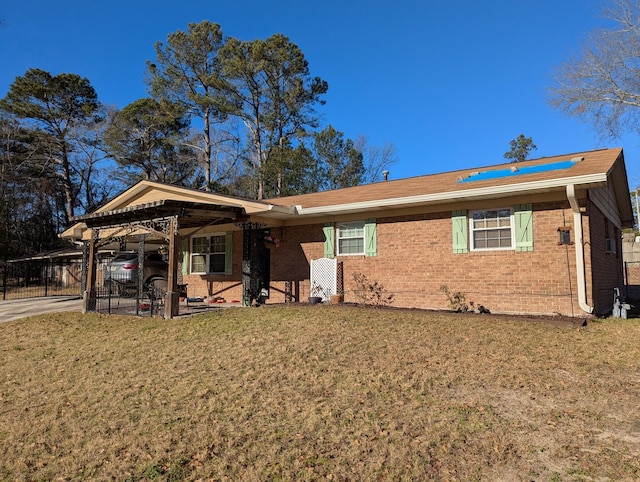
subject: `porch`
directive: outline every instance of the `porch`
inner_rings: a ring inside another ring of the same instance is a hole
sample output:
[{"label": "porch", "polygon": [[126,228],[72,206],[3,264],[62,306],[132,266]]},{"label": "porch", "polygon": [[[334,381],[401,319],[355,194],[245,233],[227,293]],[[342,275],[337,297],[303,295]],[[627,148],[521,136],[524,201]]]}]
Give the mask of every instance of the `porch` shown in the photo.
[{"label": "porch", "polygon": [[[179,231],[186,229],[201,229],[219,224],[234,224],[242,229],[244,237],[248,238],[253,224],[247,222],[247,216],[241,207],[167,199],[154,201],[119,209],[94,213],[74,218],[77,223],[85,223],[83,237],[85,252],[86,288],[83,293],[83,311],[159,316],[169,318],[210,308],[208,304],[188,300],[182,278],[182,267],[189,259],[182,259],[181,252],[183,239]],[[98,283],[96,251],[107,244],[123,246],[135,245],[137,250],[137,279],[129,280],[115,291],[112,284]],[[166,252],[167,278],[145,279],[145,253],[161,249]],[[252,267],[251,250],[247,250],[247,267]],[[247,280],[245,292],[251,287]],[[250,279],[250,268],[247,274]]]}]

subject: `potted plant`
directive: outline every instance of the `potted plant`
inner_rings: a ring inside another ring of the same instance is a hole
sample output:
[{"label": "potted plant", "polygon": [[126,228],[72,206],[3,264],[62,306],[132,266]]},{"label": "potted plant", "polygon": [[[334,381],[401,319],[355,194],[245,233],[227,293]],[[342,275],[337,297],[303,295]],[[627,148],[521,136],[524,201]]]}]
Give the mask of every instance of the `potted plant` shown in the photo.
[{"label": "potted plant", "polygon": [[308,299],[310,304],[314,304],[321,303],[323,299],[323,291],[322,287],[318,284],[314,283],[311,289],[310,295]]},{"label": "potted plant", "polygon": [[344,302],[344,295],[341,293],[338,293],[330,295],[330,300],[331,304],[339,304]]}]

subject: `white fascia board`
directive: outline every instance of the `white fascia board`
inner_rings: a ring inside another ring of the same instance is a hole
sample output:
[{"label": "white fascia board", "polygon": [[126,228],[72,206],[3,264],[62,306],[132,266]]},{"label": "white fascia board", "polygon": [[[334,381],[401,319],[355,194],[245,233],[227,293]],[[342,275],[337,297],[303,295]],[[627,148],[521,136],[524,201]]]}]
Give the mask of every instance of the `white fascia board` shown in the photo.
[{"label": "white fascia board", "polygon": [[421,205],[434,204],[451,201],[499,198],[511,195],[549,191],[555,189],[565,188],[567,184],[584,187],[591,187],[603,185],[607,182],[607,173],[602,173],[574,177],[505,185],[421,195],[367,201],[352,203],[305,208],[299,205],[295,207],[299,215],[316,215],[351,212],[366,211],[380,208],[403,207],[414,205]]}]

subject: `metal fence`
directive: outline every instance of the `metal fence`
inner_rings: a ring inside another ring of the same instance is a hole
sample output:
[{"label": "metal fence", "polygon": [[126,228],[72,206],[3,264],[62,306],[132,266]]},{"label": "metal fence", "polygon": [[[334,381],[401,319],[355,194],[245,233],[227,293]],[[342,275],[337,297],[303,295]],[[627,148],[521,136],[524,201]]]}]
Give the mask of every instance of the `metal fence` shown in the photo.
[{"label": "metal fence", "polygon": [[95,311],[99,313],[144,316],[164,316],[164,296],[166,292],[166,280],[164,285],[144,285],[141,289],[138,283],[127,278],[120,279],[112,274],[108,280],[96,284],[96,302]]},{"label": "metal fence", "polygon": [[83,280],[82,273],[82,264],[80,260],[72,259],[39,259],[35,260],[14,261],[0,264],[0,288],[2,300],[62,295],[80,295],[82,291]]}]

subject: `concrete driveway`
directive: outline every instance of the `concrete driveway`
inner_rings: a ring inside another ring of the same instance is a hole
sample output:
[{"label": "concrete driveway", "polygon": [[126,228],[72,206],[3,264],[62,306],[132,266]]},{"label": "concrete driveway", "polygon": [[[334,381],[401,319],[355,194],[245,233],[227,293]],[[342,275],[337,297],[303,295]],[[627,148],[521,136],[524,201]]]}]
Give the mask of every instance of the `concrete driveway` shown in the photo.
[{"label": "concrete driveway", "polygon": [[47,297],[0,301],[0,323],[40,314],[65,311],[82,311],[82,298],[78,296],[56,296],[54,297]]}]

